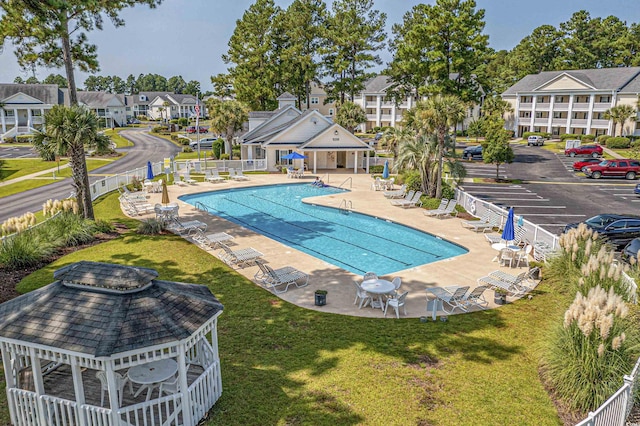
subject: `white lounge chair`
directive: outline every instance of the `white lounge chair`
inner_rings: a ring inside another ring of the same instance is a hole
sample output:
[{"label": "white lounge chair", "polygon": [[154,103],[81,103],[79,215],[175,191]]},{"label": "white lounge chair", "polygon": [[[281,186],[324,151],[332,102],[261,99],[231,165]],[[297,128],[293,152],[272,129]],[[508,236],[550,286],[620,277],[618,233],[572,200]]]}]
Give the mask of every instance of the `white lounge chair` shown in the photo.
[{"label": "white lounge chair", "polygon": [[[262,260],[258,259],[254,262],[258,265],[259,270],[253,278],[265,285],[268,288],[273,289],[274,293],[282,293],[286,292],[291,284],[295,284],[298,288],[303,287],[308,285],[308,274],[305,273],[293,267],[288,266],[282,268],[274,269],[267,265]],[[284,285],[284,289],[279,289],[277,288]]]},{"label": "white lounge chair", "polygon": [[498,215],[487,209],[481,220],[477,221],[470,220],[461,222],[462,226],[469,229],[473,230],[476,232],[482,231],[483,232],[490,231],[494,228],[499,226],[499,222],[497,221]]},{"label": "white lounge chair", "polygon": [[390,199],[403,198],[405,194],[406,190],[406,186],[404,183],[400,188],[400,189],[389,191],[385,191],[383,194],[385,197]]},{"label": "white lounge chair", "polygon": [[206,233],[197,227],[193,232],[190,233],[191,238],[199,245],[204,248],[215,249],[220,244],[234,239],[234,237],[224,232],[215,233],[209,234],[204,234]]},{"label": "white lounge chair", "polygon": [[[524,239],[526,232],[523,226],[517,226],[514,232],[514,236],[513,245],[519,245]],[[485,237],[490,244],[500,243],[504,241],[501,234],[485,234]]]},{"label": "white lounge chair", "polygon": [[176,173],[174,173],[174,184],[180,186],[186,186],[187,184],[182,178],[182,176]]},{"label": "white lounge chair", "polygon": [[241,170],[230,168],[229,169],[229,177],[232,179],[237,181],[242,180],[247,180],[248,178],[243,174]]},{"label": "white lounge chair", "polygon": [[183,179],[187,184],[195,184],[198,182],[190,177],[190,172],[188,171],[187,170],[184,174]]},{"label": "white lounge chair", "polygon": [[391,201],[392,205],[397,206],[403,207],[404,208],[417,207],[422,205],[422,202],[420,200],[422,193],[421,191],[416,191],[410,199],[394,200]]},{"label": "white lounge chair", "polygon": [[435,216],[435,215],[438,211],[442,211],[446,208],[449,203],[449,199],[442,198],[439,205],[436,209],[430,210],[425,210],[424,209],[423,214],[429,216]]},{"label": "white lounge chair", "polygon": [[205,181],[214,183],[221,182],[225,181],[225,179],[219,175],[219,173],[217,169],[210,169],[206,171],[205,176]]},{"label": "white lounge chair", "polygon": [[177,232],[181,235],[185,234],[189,234],[197,230],[206,231],[207,227],[207,224],[198,220],[185,221],[181,221],[177,218],[175,218],[169,222],[167,228],[173,231]]},{"label": "white lounge chair", "polygon": [[450,286],[443,289],[447,290],[447,294],[441,296],[438,298],[450,306],[451,306],[451,310],[449,311],[446,310],[443,303],[442,309],[445,313],[450,314],[454,312],[456,308],[464,312],[468,311],[465,301],[466,294],[470,286]]},{"label": "white lounge chair", "polygon": [[489,305],[488,301],[484,298],[483,293],[490,287],[482,285],[475,288],[464,297],[463,302],[467,308],[477,307],[481,309],[486,309]]},{"label": "white lounge chair", "polygon": [[539,268],[533,268],[528,272],[524,272],[516,276],[499,270],[493,271],[487,276],[479,278],[478,281],[479,285],[485,284],[493,288],[500,288],[505,290],[515,296],[522,296],[535,287],[536,283],[533,277],[538,271]]},{"label": "white lounge chair", "polygon": [[258,259],[264,256],[262,253],[252,248],[248,248],[235,250],[231,250],[228,246],[223,243],[220,243],[221,250],[218,254],[218,257],[225,263],[231,266],[236,266],[240,267],[247,266],[254,263]]}]

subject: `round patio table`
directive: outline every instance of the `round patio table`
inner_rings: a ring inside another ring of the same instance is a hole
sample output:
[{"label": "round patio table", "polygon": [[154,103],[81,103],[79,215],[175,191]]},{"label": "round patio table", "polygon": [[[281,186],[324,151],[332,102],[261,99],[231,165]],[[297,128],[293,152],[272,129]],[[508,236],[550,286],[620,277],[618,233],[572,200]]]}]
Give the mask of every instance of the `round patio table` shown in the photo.
[{"label": "round patio table", "polygon": [[127,375],[132,382],[142,385],[134,395],[136,398],[143,390],[147,389],[147,395],[146,400],[149,400],[154,387],[158,387],[162,382],[174,376],[178,369],[178,365],[176,361],[172,359],[163,359],[132,367],[128,371]]},{"label": "round patio table", "polygon": [[382,295],[390,293],[395,290],[395,285],[391,282],[386,280],[380,279],[369,279],[371,280],[366,280],[361,283],[361,288],[367,292],[373,294],[378,295],[377,300],[372,300],[372,307],[384,309],[384,304],[382,301]]}]

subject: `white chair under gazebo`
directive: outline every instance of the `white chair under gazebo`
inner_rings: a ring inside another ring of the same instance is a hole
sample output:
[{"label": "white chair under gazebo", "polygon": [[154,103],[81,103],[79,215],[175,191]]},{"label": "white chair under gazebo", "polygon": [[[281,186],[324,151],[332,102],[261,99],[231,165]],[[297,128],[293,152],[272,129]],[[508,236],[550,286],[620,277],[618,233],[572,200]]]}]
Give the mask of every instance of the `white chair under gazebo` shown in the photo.
[{"label": "white chair under gazebo", "polygon": [[222,390],[217,338],[217,319],[224,308],[205,286],[157,280],[158,273],[152,269],[83,261],[61,268],[55,272],[53,283],[0,305],[0,347],[6,380],[7,397],[12,423],[17,426],[66,425],[146,425],[196,425],[220,397]]}]

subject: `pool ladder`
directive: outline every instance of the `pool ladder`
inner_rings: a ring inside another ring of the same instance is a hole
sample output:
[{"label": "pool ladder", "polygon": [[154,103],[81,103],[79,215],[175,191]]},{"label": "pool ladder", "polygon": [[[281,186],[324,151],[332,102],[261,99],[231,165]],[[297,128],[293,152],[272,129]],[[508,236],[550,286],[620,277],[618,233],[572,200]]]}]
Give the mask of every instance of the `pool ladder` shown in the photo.
[{"label": "pool ladder", "polygon": [[210,213],[215,210],[214,208],[203,203],[198,201],[199,202],[195,202],[194,206],[197,210],[206,212]]},{"label": "pool ladder", "polygon": [[338,186],[339,189],[344,189],[343,187],[348,181],[349,183],[349,187],[351,190],[352,186],[352,177],[349,177]]},{"label": "pool ladder", "polygon": [[339,209],[340,213],[345,214],[349,214],[353,208],[352,202],[351,200],[343,199],[340,204]]}]

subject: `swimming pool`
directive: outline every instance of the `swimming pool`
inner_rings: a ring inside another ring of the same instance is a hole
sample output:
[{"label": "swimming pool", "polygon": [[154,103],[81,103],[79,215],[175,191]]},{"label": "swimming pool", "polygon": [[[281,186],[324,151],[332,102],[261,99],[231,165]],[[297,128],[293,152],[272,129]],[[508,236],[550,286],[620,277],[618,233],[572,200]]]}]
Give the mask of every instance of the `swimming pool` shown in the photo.
[{"label": "swimming pool", "polygon": [[302,198],[344,192],[340,189],[329,187],[319,188],[306,184],[287,184],[234,189],[187,195],[178,198],[192,205],[202,203],[209,212],[349,271],[361,275],[369,271],[384,275],[466,253],[466,249],[424,232],[402,225],[370,216],[352,212],[346,213],[337,209],[303,203]]}]

